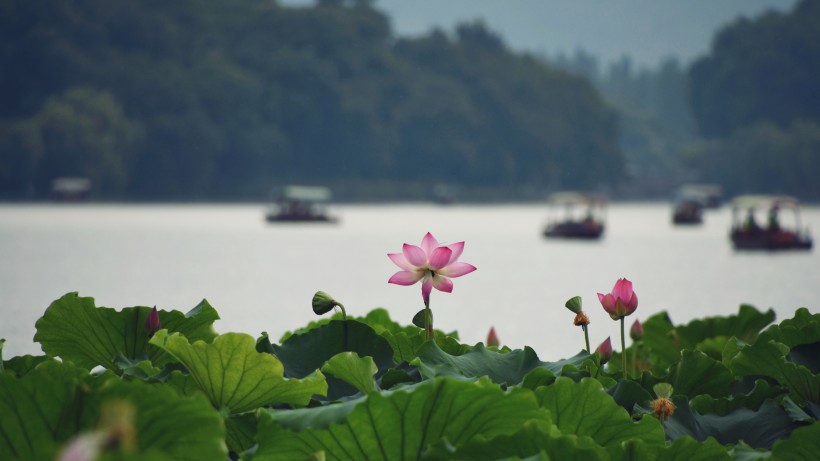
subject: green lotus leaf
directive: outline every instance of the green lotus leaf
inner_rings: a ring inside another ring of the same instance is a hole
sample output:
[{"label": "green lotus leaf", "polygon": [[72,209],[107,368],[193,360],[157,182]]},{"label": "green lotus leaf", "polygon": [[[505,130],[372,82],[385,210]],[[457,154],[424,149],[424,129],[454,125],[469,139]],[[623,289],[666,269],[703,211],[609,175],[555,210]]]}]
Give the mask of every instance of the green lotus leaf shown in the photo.
[{"label": "green lotus leaf", "polygon": [[[438,378],[399,390],[370,394],[361,399],[337,405],[288,411],[260,410],[257,439],[259,446],[253,461],[280,460],[304,460],[320,452],[327,460],[413,460],[420,459],[429,447],[443,440],[457,448],[473,440],[488,439],[515,432],[529,422],[545,428],[549,425],[548,414],[538,407],[531,391],[518,388],[505,392],[488,380],[462,381],[446,378]],[[343,406],[342,411],[334,410],[335,406]]]},{"label": "green lotus leaf", "polygon": [[712,413],[723,416],[736,409],[741,408],[747,408],[755,411],[759,409],[763,402],[769,399],[776,399],[788,391],[780,386],[772,386],[767,380],[759,379],[755,381],[753,389],[747,393],[734,394],[727,397],[715,398],[709,395],[699,395],[691,399],[689,403],[692,409],[701,414]]},{"label": "green lotus leaf", "polygon": [[133,410],[134,419],[128,424],[134,435],[136,453],[147,454],[142,459],[166,458],[180,460],[224,460],[227,455],[224,445],[224,432],[219,414],[211,407],[203,396],[181,398],[172,388],[160,385],[152,386],[139,381],[131,382],[120,381],[110,372],[100,376],[91,376],[85,369],[66,363],[48,360],[20,379],[7,374],[0,377],[0,460],[51,460],[76,434],[89,434],[107,429],[98,425],[102,408],[112,402],[119,405],[123,402]]},{"label": "green lotus leaf", "polygon": [[784,409],[788,414],[793,421],[800,422],[809,423],[813,423],[816,419],[805,411],[799,406],[795,403],[786,395],[780,402]]},{"label": "green lotus leaf", "polygon": [[653,399],[652,394],[635,381],[629,380],[622,380],[605,391],[612,396],[613,400],[631,414],[635,405]]},{"label": "green lotus leaf", "polygon": [[820,373],[820,341],[809,344],[801,344],[792,346],[787,357],[788,360],[794,363],[805,367],[815,374]]},{"label": "green lotus leaf", "polygon": [[225,431],[220,414],[213,409],[206,398],[199,394],[187,397],[180,396],[173,388],[160,384],[148,384],[141,381],[122,381],[111,379],[90,394],[88,398],[83,404],[83,420],[92,422],[86,430],[105,430],[99,426],[100,416],[108,404],[125,402],[133,408],[134,415],[133,424],[138,453],[149,454],[163,454],[174,460],[224,461],[228,454],[225,444]]},{"label": "green lotus leaf", "polygon": [[11,373],[18,377],[24,376],[32,370],[36,368],[42,362],[51,360],[50,357],[43,355],[40,356],[25,355],[13,357],[6,361],[5,360],[0,368],[1,372]]},{"label": "green lotus leaf", "polygon": [[[670,445],[656,452],[654,459],[661,461],[727,461],[732,459],[724,446],[712,438],[708,438],[704,441],[700,442],[690,437],[679,437],[673,441]],[[644,460],[647,458],[630,458]],[[613,456],[612,461],[619,459]]]},{"label": "green lotus leaf", "polygon": [[114,361],[120,371],[123,378],[126,379],[133,379],[150,380],[161,373],[161,369],[153,366],[152,362],[146,360],[134,359],[130,359],[122,355],[118,355]]},{"label": "green lotus leaf", "polygon": [[533,390],[539,387],[553,384],[557,377],[552,371],[546,368],[536,367],[525,375],[521,383],[521,387]]},{"label": "green lotus leaf", "polygon": [[284,366],[274,355],[256,352],[254,339],[247,334],[231,333],[219,335],[210,344],[203,341],[197,341],[192,344],[179,333],[168,334],[167,330],[160,330],[150,339],[151,343],[166,351],[184,366],[202,391],[206,394],[216,409],[225,409],[232,415],[256,409],[261,406],[281,403],[297,405],[306,405],[314,394],[324,395],[328,389],[324,376],[319,372],[302,380],[284,378]]},{"label": "green lotus leaf", "polygon": [[244,414],[234,415],[224,419],[227,435],[226,439],[228,447],[233,453],[242,453],[252,448],[255,444],[255,438],[257,426],[257,418],[255,413],[245,413]]},{"label": "green lotus leaf", "polygon": [[719,337],[708,338],[698,343],[694,349],[701,352],[714,359],[720,361],[722,358],[722,354],[728,341],[735,339],[734,337],[718,336]]},{"label": "green lotus leaf", "polygon": [[813,373],[820,373],[820,314],[811,314],[806,308],[799,308],[793,318],[784,320],[780,324],[771,326],[762,332],[757,341],[764,342],[772,340],[784,344],[790,348],[788,359],[796,364],[805,366]]},{"label": "green lotus leaf", "polygon": [[585,378],[577,383],[565,377],[559,377],[553,385],[539,388],[534,391],[541,406],[549,411],[553,420],[564,435],[588,436],[604,447],[614,446],[631,439],[639,439],[651,446],[664,443],[665,437],[662,425],[654,418],[645,417],[634,423],[628,412],[614,401],[612,397],[605,392],[597,379]]},{"label": "green lotus leaf", "polygon": [[771,457],[771,452],[764,449],[756,449],[741,441],[732,447],[728,452],[734,461],[750,461],[769,460]]},{"label": "green lotus leaf", "polygon": [[[144,329],[144,321],[152,309],[145,307],[131,307],[117,311],[111,308],[96,307],[93,297],[79,297],[77,293],[69,293],[52,303],[36,323],[37,331],[33,340],[40,342],[44,352],[90,369],[98,365],[116,371],[115,357],[120,354],[131,359],[144,358],[150,360],[154,366],[161,367],[170,360],[160,349],[149,347],[149,338]],[[205,300],[186,314],[176,311],[159,311],[162,328],[181,333],[194,340],[211,341],[215,335],[211,324],[219,318],[215,310]]]},{"label": "green lotus leaf", "polygon": [[360,392],[366,394],[376,390],[376,386],[374,377],[379,370],[375,363],[371,357],[360,357],[354,352],[342,352],[329,359],[321,369],[324,373],[332,375],[350,384]]},{"label": "green lotus leaf", "polygon": [[420,380],[417,373],[415,373],[416,378],[409,372],[416,369],[409,369],[409,365],[403,363],[404,367],[390,369],[379,379],[377,384],[379,385],[381,389],[390,389],[397,385],[414,383]]},{"label": "green lotus leaf", "polygon": [[396,363],[409,362],[416,358],[415,352],[416,348],[414,338],[417,338],[421,335],[420,330],[409,335],[404,332],[393,333],[386,331],[380,333],[389,343],[394,352],[393,355],[393,359]]},{"label": "green lotus leaf", "polygon": [[[280,345],[271,345],[267,348],[260,348],[274,354],[284,364],[286,377],[302,378],[311,374],[320,368],[335,355],[342,352],[356,352],[360,357],[371,356],[378,369],[377,377],[383,375],[389,368],[393,368],[396,364],[393,360],[393,350],[388,341],[367,325],[353,320],[334,320],[302,334],[293,335]],[[333,377],[327,377],[328,389],[326,395],[328,400],[335,400],[356,394],[358,390],[344,381]]]},{"label": "green lotus leaf", "polygon": [[333,356],[341,352],[354,351],[360,356],[371,356],[380,370],[384,370],[395,365],[392,359],[393,351],[386,339],[379,335],[370,327],[360,322],[351,320],[345,321],[334,320],[302,334],[292,335],[280,345],[272,345],[272,352],[283,362],[287,376],[295,377],[304,377],[318,369]]},{"label": "green lotus leaf", "polygon": [[514,433],[500,435],[491,439],[477,438],[466,443],[456,449],[444,440],[430,447],[424,458],[427,461],[465,460],[476,461],[493,461],[505,459],[530,459],[561,460],[565,459],[599,461],[607,461],[611,459],[606,450],[589,437],[579,437],[572,435],[563,435],[555,429],[546,429],[537,423],[527,423]]},{"label": "green lotus leaf", "polygon": [[723,397],[731,394],[731,386],[735,379],[731,371],[721,363],[709,357],[701,351],[685,350],[681,354],[681,359],[672,369],[667,378],[674,388],[675,393],[689,396],[691,398],[698,395],[706,394],[716,397]]},{"label": "green lotus leaf", "polygon": [[394,334],[403,332],[411,335],[418,332],[418,328],[413,326],[404,326],[396,322],[391,319],[387,310],[383,308],[376,308],[367,313],[365,317],[356,319],[370,326],[378,333],[381,334],[385,332],[389,332]]},{"label": "green lotus leaf", "polygon": [[644,334],[641,340],[644,346],[648,348],[651,355],[654,359],[653,367],[656,372],[663,373],[671,365],[675,363],[679,360],[681,351],[684,347],[681,343],[681,339],[666,312],[661,312],[650,317],[642,323],[644,330]]},{"label": "green lotus leaf", "polygon": [[550,370],[555,374],[560,374],[563,368],[568,365],[579,365],[591,356],[584,351],[571,358],[555,362],[541,362],[534,351],[529,347],[504,353],[497,352],[486,348],[480,342],[470,351],[459,356],[453,356],[440,349],[436,343],[428,342],[417,351],[418,359],[413,362],[427,379],[440,376],[476,378],[474,377],[487,376],[496,384],[515,385],[521,383],[529,372],[539,366]]},{"label": "green lotus leaf", "polygon": [[50,359],[39,364],[36,368],[19,378],[10,373],[0,373],[0,459],[29,461],[54,459],[59,443],[66,441],[78,430],[78,421],[80,389],[89,372],[82,368]]},{"label": "green lotus leaf", "polygon": [[759,341],[767,342],[771,340],[785,344],[791,348],[797,345],[804,344],[808,344],[820,342],[820,313],[816,314],[811,314],[807,308],[801,308],[796,310],[794,317],[785,320],[776,325],[772,325],[760,334]]},{"label": "green lotus leaf", "polygon": [[816,459],[820,450],[820,421],[816,421],[808,426],[801,427],[793,431],[789,437],[785,439],[779,440],[774,444],[772,451],[772,458],[777,460],[790,461],[798,461]]},{"label": "green lotus leaf", "polygon": [[787,360],[786,356],[790,349],[784,344],[773,341],[758,341],[750,346],[745,347],[732,359],[730,367],[737,376],[761,375],[773,378],[789,389],[789,394],[796,403],[803,405],[809,402],[820,403],[820,376],[813,374],[807,367],[797,365]]},{"label": "green lotus leaf", "polygon": [[710,317],[692,320],[689,324],[675,328],[686,346],[690,348],[703,341],[710,338],[727,337],[735,337],[747,343],[752,343],[757,337],[761,330],[775,320],[776,316],[772,308],[765,312],[760,312],[752,306],[744,304],[740,306],[738,314],[728,316]]},{"label": "green lotus leaf", "polygon": [[[722,444],[735,444],[743,441],[752,447],[769,449],[776,440],[787,436],[800,425],[794,422],[783,408],[772,400],[766,400],[757,411],[746,408],[738,408],[723,416],[715,414],[700,414],[691,409],[686,397],[675,395],[672,400],[676,407],[674,413],[664,424],[668,438],[673,439],[684,436],[690,436],[702,442],[711,436]],[[647,413],[651,413],[653,409],[645,405],[641,410]]]},{"label": "green lotus leaf", "polygon": [[655,372],[663,372],[666,368],[679,361],[681,350],[700,348],[714,354],[720,341],[734,336],[747,343],[752,342],[763,328],[774,320],[776,314],[771,310],[763,313],[748,305],[741,305],[738,314],[724,317],[712,317],[694,320],[685,325],[674,326],[666,312],[655,314],[643,322],[644,334],[641,340],[645,346],[649,347],[655,362],[653,367]]}]

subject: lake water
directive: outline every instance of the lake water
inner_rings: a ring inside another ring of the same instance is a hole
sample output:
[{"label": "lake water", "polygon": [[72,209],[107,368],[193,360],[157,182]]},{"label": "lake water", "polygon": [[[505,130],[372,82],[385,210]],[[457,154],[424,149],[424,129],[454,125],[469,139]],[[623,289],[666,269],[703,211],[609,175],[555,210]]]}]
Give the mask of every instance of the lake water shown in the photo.
[{"label": "lake water", "polygon": [[[549,241],[540,236],[549,211],[544,205],[440,206],[424,204],[392,205],[339,205],[330,209],[341,218],[340,224],[267,224],[262,204],[220,205],[0,205],[0,338],[7,338],[3,357],[41,353],[34,341],[35,323],[52,301],[73,290],[96,299],[97,305],[118,308],[139,305],[187,311],[205,297],[222,316],[215,326],[217,332],[239,331],[255,336],[266,330],[274,339],[315,319],[310,303],[314,291],[326,290],[345,305],[349,315],[361,315],[376,307],[386,307],[395,320],[407,324],[422,305],[419,285],[405,287],[386,283],[397,269],[385,254],[399,251],[405,242],[417,245],[428,230],[443,243],[467,241],[461,260],[474,264],[479,270],[455,280],[451,294],[434,291],[430,299],[438,329],[459,331],[463,342],[483,342],[490,327],[495,326],[502,343],[516,349],[530,344],[544,361],[575,355],[583,346],[583,335],[563,305],[568,298],[579,294],[591,319],[590,332],[593,347],[611,335],[617,350],[619,328],[601,309],[596,293],[609,291],[620,276],[632,280],[640,305],[628,323],[666,309],[675,324],[697,317],[734,314],[742,302],[777,311],[778,320],[791,317],[798,306],[816,312],[820,303],[820,252],[740,253],[733,251],[727,236],[731,217],[728,208],[706,212],[704,226],[686,228],[671,226],[669,204],[623,203],[609,206],[607,231],[601,242]],[[803,223],[815,230],[820,229],[820,207],[803,208]]]}]

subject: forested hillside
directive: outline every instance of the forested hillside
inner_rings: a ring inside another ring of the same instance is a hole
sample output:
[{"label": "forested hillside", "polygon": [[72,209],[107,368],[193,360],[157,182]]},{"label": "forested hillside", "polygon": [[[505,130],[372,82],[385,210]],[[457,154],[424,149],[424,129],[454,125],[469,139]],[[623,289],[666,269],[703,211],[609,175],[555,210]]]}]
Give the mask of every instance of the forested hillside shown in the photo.
[{"label": "forested hillside", "polygon": [[730,192],[761,192],[790,193],[814,201],[820,201],[820,183],[816,178],[820,168],[820,18],[820,1],[804,0],[789,14],[769,13],[753,20],[742,19],[724,28],[714,39],[710,54],[695,62],[689,70],[689,92],[694,116],[700,131],[707,139],[690,151],[689,163],[700,172],[705,180],[723,183]]},{"label": "forested hillside", "polygon": [[119,2],[104,0],[61,1],[0,0],[0,198],[45,198],[51,180],[63,176],[83,176],[92,179],[97,199],[261,199],[272,185],[286,182],[415,185],[425,187],[440,183],[513,189],[606,188],[616,185],[625,165],[620,151],[617,116],[587,81],[507,49],[500,38],[480,23],[462,25],[452,34],[434,33],[416,39],[399,39],[392,34],[388,19],[366,1],[325,1],[311,8],[285,8],[269,0],[198,0]]}]

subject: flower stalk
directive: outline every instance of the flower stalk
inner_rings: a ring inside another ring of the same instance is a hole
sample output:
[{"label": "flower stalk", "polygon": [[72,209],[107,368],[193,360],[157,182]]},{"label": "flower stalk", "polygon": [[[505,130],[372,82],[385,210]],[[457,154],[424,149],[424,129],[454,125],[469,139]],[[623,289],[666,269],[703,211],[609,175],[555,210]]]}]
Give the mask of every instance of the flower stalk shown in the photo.
[{"label": "flower stalk", "polygon": [[621,347],[622,365],[623,379],[626,380],[627,378],[626,351],[625,344],[625,328],[624,326],[625,322],[623,317],[620,318],[621,336]]},{"label": "flower stalk", "polygon": [[432,312],[429,306],[429,297],[424,298],[425,310],[425,326],[426,338],[428,341],[433,340],[435,336],[432,323]]}]

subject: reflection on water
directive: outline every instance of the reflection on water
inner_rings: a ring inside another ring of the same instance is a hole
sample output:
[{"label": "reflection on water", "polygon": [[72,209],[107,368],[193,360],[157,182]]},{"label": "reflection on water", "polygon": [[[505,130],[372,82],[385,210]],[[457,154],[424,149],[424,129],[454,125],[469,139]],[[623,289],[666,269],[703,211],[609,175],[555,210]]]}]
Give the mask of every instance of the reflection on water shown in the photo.
[{"label": "reflection on water", "polygon": [[[541,235],[547,214],[544,205],[440,206],[424,205],[351,205],[332,208],[341,218],[339,225],[266,224],[263,205],[95,205],[49,206],[0,205],[0,316],[0,337],[6,337],[5,357],[40,351],[32,341],[35,322],[51,301],[72,290],[96,298],[97,305],[118,308],[139,305],[186,311],[206,297],[222,316],[215,326],[218,332],[237,331],[256,335],[267,330],[273,338],[315,319],[309,303],[315,290],[325,290],[344,303],[349,315],[359,315],[379,306],[388,308],[393,318],[407,324],[422,305],[419,285],[408,287],[386,284],[396,268],[385,254],[399,251],[403,242],[417,244],[428,230],[443,243],[467,241],[461,260],[477,266],[477,271],[454,280],[453,294],[434,291],[430,300],[438,329],[458,330],[465,343],[481,342],[492,325],[503,343],[517,349],[530,344],[544,361],[572,355],[583,347],[583,335],[563,305],[568,298],[579,294],[591,319],[590,342],[598,344],[607,336],[618,337],[618,326],[601,309],[595,293],[610,291],[617,277],[632,279],[640,301],[634,320],[666,309],[677,324],[699,316],[734,314],[741,302],[776,311],[779,319],[790,317],[797,306],[816,311],[820,293],[820,258],[817,251],[776,254],[733,252],[728,237],[730,210],[707,211],[704,225],[691,228],[673,227],[669,204],[613,204],[609,209],[606,235],[599,241],[545,240]],[[820,230],[820,208],[805,208],[802,220],[811,228]]]}]

